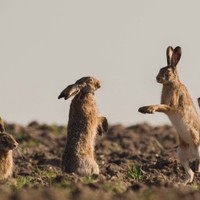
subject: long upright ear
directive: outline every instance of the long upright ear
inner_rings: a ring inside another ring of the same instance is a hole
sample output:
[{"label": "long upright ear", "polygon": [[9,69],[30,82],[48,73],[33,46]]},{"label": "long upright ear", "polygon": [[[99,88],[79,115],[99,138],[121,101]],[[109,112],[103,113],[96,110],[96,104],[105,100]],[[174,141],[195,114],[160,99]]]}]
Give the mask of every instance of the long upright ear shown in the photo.
[{"label": "long upright ear", "polygon": [[3,121],[1,117],[0,118],[0,132],[5,132],[4,122]]},{"label": "long upright ear", "polygon": [[182,52],[181,51],[181,47],[177,46],[174,50],[173,52],[172,59],[172,63],[173,67],[176,67],[181,57]]},{"label": "long upright ear", "polygon": [[172,63],[172,61],[173,49],[170,45],[167,49],[166,53],[167,59],[167,63],[169,67]]},{"label": "long upright ear", "polygon": [[74,96],[79,93],[83,86],[84,85],[77,84],[73,84],[71,85],[70,85],[62,91],[58,97],[58,99],[63,98],[66,100],[72,96]]}]

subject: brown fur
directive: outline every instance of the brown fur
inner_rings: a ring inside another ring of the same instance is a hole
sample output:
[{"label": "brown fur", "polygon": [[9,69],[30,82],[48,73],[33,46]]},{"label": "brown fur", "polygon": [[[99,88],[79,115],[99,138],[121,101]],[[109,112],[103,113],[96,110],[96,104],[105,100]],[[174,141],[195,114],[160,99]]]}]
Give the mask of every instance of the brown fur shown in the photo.
[{"label": "brown fur", "polygon": [[[173,51],[173,47],[168,47],[167,52],[167,58],[168,66],[161,69],[157,76],[157,81],[163,85],[161,99],[161,104],[156,105],[146,106],[139,108],[139,112],[146,113],[162,112],[166,114],[176,129],[178,135],[179,141],[178,154],[180,161],[183,165],[187,173],[188,177],[185,183],[192,182],[194,174],[189,166],[189,160],[194,159],[200,159],[200,120],[198,115],[196,111],[191,98],[185,86],[180,82],[177,70],[177,65],[180,59],[181,55],[181,51],[180,47],[176,47]],[[200,168],[200,166],[197,167]]]},{"label": "brown fur", "polygon": [[9,178],[7,177],[12,176],[13,170],[13,158],[12,151],[8,151],[10,152],[4,152],[2,153],[1,151],[0,156],[0,178]]},{"label": "brown fur", "polygon": [[94,98],[94,91],[100,87],[100,82],[92,77],[83,77],[74,84],[69,86],[64,90],[61,93],[59,97],[60,98],[64,97],[66,99],[71,96],[76,95],[72,101],[70,107],[69,118],[67,132],[67,140],[65,149],[62,158],[62,170],[69,173],[73,172],[83,176],[86,175],[99,174],[99,168],[95,160],[94,151],[95,142],[95,138],[97,133],[101,135],[102,133],[107,131],[108,126],[107,121],[105,117],[100,117],[98,113],[96,102]]},{"label": "brown fur", "polygon": [[[13,170],[13,159],[12,150],[16,148],[18,145],[18,144],[14,138],[11,135],[4,132],[0,132],[0,179],[5,178],[9,178],[7,177],[12,176]],[[5,130],[4,127],[3,122],[0,118],[0,127],[3,127],[2,131],[3,130]]]}]

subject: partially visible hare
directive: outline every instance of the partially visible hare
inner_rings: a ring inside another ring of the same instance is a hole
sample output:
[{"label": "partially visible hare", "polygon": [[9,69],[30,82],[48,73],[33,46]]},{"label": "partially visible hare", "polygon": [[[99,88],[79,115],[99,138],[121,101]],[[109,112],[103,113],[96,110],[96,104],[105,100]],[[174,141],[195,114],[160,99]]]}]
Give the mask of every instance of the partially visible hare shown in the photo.
[{"label": "partially visible hare", "polygon": [[99,174],[99,169],[98,165],[95,160],[94,155],[95,138],[97,133],[101,135],[102,133],[107,131],[108,127],[107,118],[99,116],[96,104],[94,97],[94,93],[100,86],[100,82],[93,77],[84,77],[76,81],[75,84],[70,85],[62,91],[58,98],[64,98],[65,100],[72,96],[75,96],[72,101],[70,107],[69,118],[67,130],[67,140],[65,149],[62,158],[62,172],[72,173],[73,172],[83,176],[95,174]]},{"label": "partially visible hare", "polygon": [[13,170],[13,159],[12,150],[16,148],[18,145],[18,144],[14,138],[9,134],[5,132],[5,130],[3,122],[1,118],[0,119],[0,179],[5,178],[9,178],[7,177],[12,176]]},{"label": "partially visible hare", "polygon": [[[161,68],[156,78],[158,83],[164,84],[163,85],[161,99],[161,104],[156,105],[146,106],[139,108],[139,112],[144,113],[164,112],[169,118],[176,130],[178,134],[179,141],[179,145],[177,151],[179,159],[183,166],[187,174],[187,178],[185,184],[193,182],[194,174],[189,165],[189,161],[195,159],[200,160],[200,120],[198,115],[196,111],[191,98],[185,86],[180,82],[177,70],[177,65],[181,57],[181,47],[176,47],[173,51],[173,47],[167,47],[167,67]],[[200,166],[198,166],[198,170],[200,171]]]}]

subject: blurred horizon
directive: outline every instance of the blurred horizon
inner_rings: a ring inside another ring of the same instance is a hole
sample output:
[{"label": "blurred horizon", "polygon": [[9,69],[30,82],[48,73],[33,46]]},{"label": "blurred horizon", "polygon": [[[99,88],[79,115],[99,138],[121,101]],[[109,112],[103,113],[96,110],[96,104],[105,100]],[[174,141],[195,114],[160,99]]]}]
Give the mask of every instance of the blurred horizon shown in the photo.
[{"label": "blurred horizon", "polygon": [[152,0],[151,2],[134,0],[120,1],[121,0],[100,1],[84,0],[86,1],[41,0],[29,1],[23,0],[0,1],[0,53],[1,79],[0,89],[1,93],[0,106],[0,115],[5,121],[25,125],[35,120],[41,123],[66,125],[68,120],[69,107],[71,100],[58,100],[57,97],[64,88],[84,76],[93,76],[101,81],[102,87],[94,94],[100,114],[106,117],[111,125],[120,124],[126,126],[146,122],[152,125],[170,124],[169,118],[160,112],[152,115],[142,114],[137,111],[140,106],[158,104],[160,100],[162,85],[157,83],[155,78],[160,68],[166,66],[166,49],[169,45],[182,47],[182,56],[178,66],[178,70],[181,81],[185,84],[192,98],[198,113],[200,113],[197,102],[200,92],[198,87],[200,83],[199,74],[200,58],[199,54],[200,32],[199,22],[200,16],[199,8],[200,2],[196,0],[191,2],[175,1],[170,0],[166,1]]}]

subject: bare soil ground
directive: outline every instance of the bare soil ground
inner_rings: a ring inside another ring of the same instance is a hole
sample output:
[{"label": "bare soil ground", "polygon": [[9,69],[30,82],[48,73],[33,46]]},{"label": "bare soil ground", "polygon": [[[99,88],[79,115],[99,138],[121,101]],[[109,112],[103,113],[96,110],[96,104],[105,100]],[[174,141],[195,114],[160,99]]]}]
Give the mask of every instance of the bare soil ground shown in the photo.
[{"label": "bare soil ground", "polygon": [[[185,186],[182,183],[185,177],[185,173],[182,167],[175,157],[177,143],[175,130],[170,126],[165,126],[153,127],[147,124],[140,124],[129,127],[125,127],[121,125],[110,126],[108,133],[101,137],[97,135],[96,144],[96,159],[100,169],[100,175],[97,177],[82,177],[72,174],[62,174],[60,167],[61,156],[64,149],[66,136],[66,127],[62,126],[40,124],[37,122],[32,122],[26,127],[13,124],[6,124],[7,132],[12,133],[20,145],[19,150],[14,152],[15,169],[13,178],[8,180],[0,180],[0,200],[9,199],[13,200],[46,199],[58,200],[71,199],[79,200],[102,199],[138,199],[136,200],[144,199],[155,200],[160,199],[164,200],[175,199],[191,199],[195,200],[200,199],[200,174],[196,173],[194,181],[192,184]],[[194,169],[194,161],[190,165]]]}]

